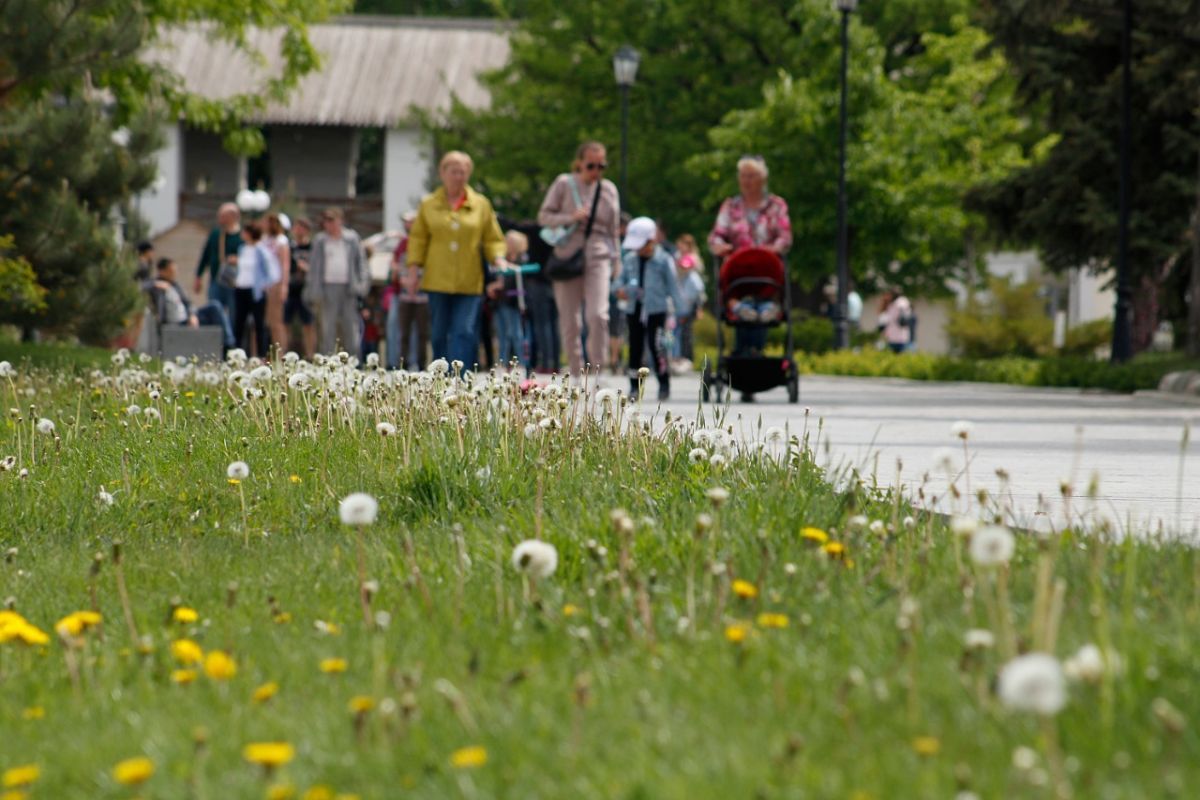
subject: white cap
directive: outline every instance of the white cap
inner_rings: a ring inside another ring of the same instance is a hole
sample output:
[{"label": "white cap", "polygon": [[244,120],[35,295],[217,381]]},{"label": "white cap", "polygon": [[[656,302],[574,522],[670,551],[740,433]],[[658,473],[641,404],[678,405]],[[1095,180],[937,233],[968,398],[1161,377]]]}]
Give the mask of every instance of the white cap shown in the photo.
[{"label": "white cap", "polygon": [[654,220],[648,217],[638,217],[631,220],[628,224],[622,245],[623,249],[631,251],[639,250],[650,241],[655,239],[657,235],[657,226]]},{"label": "white cap", "polygon": [[291,230],[292,224],[289,216],[285,213],[281,212],[278,216],[281,226],[285,230]]}]

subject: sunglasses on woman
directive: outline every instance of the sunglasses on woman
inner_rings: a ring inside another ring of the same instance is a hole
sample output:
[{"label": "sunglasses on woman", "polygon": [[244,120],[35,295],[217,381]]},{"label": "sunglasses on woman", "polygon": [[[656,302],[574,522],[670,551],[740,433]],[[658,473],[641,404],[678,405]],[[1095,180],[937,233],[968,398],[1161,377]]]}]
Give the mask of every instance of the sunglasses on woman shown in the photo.
[{"label": "sunglasses on woman", "polygon": [[608,165],[604,161],[599,163],[589,163],[585,164],[585,168],[590,171],[595,171],[597,170],[602,171],[606,170]]}]

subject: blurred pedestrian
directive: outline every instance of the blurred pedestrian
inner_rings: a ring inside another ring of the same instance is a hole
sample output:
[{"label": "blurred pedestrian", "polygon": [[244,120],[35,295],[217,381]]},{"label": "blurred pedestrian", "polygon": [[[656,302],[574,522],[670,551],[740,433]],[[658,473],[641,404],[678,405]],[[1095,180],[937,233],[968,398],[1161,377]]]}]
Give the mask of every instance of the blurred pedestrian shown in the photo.
[{"label": "blurred pedestrian", "polygon": [[881,299],[881,308],[878,321],[878,328],[888,349],[896,353],[901,353],[909,349],[913,341],[913,331],[915,320],[911,303],[899,289],[887,289]]},{"label": "blurred pedestrian", "polygon": [[[412,228],[416,218],[416,212],[409,211],[402,215],[403,233],[393,254],[391,291],[385,295],[385,305],[387,312],[387,364],[390,369],[398,369],[405,364],[413,371],[423,370],[427,361],[430,331],[428,296],[422,291],[411,292],[404,278],[408,270],[408,246]],[[415,341],[415,358],[409,358]]]},{"label": "blurred pedestrian", "polygon": [[670,256],[656,241],[656,223],[648,217],[637,217],[630,222],[622,246],[626,253],[616,293],[626,307],[629,336],[629,359],[628,363],[631,397],[638,397],[640,380],[639,375],[645,350],[648,343],[659,388],[658,398],[661,402],[670,398],[670,372],[668,356],[662,345],[662,334],[667,327],[670,308],[682,308],[673,262]]},{"label": "blurred pedestrian", "polygon": [[361,333],[359,304],[365,298],[370,287],[370,279],[366,259],[361,240],[357,233],[343,224],[343,214],[340,208],[330,207],[321,215],[323,231],[313,239],[309,271],[304,290],[306,302],[315,309],[319,324],[319,348],[322,353],[335,354],[339,347],[353,352],[359,344]]},{"label": "blurred pedestrian", "polygon": [[439,165],[440,187],[422,200],[409,238],[407,279],[410,291],[424,290],[428,296],[433,357],[462,362],[463,368],[472,369],[478,354],[479,326],[485,281],[485,268],[480,259],[481,249],[488,262],[502,267],[505,244],[491,202],[468,185],[474,162],[465,152],[451,151],[444,155]]},{"label": "blurred pedestrian", "polygon": [[676,260],[676,275],[681,304],[676,310],[675,355],[677,362],[675,369],[682,372],[690,370],[694,363],[694,323],[702,316],[706,293],[703,277],[703,264],[695,238],[690,234],[683,234],[676,241],[678,256]]},{"label": "blurred pedestrian", "polygon": [[588,332],[588,362],[599,371],[607,360],[610,284],[620,273],[620,250],[617,238],[620,218],[620,200],[616,185],[602,177],[608,166],[605,145],[589,140],[578,147],[571,172],[559,175],[549,189],[539,211],[538,223],[563,234],[555,237],[555,256],[565,261],[576,253],[582,252],[582,275],[559,279],[550,271],[559,316],[562,347],[566,350],[570,374],[578,378],[583,373],[584,357],[581,335],[585,312]]},{"label": "blurred pedestrian", "polygon": [[304,298],[304,289],[309,271],[311,258],[313,225],[309,219],[302,217],[293,222],[293,242],[291,248],[291,268],[289,273],[288,288],[283,313],[284,326],[290,329],[298,319],[301,327],[301,332],[298,345],[294,340],[290,345],[290,349],[297,351],[306,359],[311,359],[315,352],[317,335],[314,315]]},{"label": "blurred pedestrian", "polygon": [[220,206],[217,213],[217,222],[207,238],[198,263],[192,292],[198,296],[203,293],[205,276],[209,279],[207,297],[221,304],[229,316],[234,315],[234,290],[238,271],[239,253],[241,244],[240,231],[240,213],[236,204],[228,201]]},{"label": "blurred pedestrian", "polygon": [[280,279],[269,290],[267,296],[266,315],[269,334],[273,343],[282,350],[288,345],[287,328],[284,319],[284,309],[290,287],[291,259],[291,249],[287,233],[280,214],[272,213],[265,216],[263,246],[273,272],[280,275]]},{"label": "blurred pedestrian", "polygon": [[[268,354],[268,343],[265,310],[267,294],[271,287],[280,280],[280,276],[272,270],[263,241],[263,231],[257,223],[247,222],[241,228],[241,244],[237,256],[237,272],[234,284],[234,306],[233,331],[239,347],[252,355],[264,357]],[[252,326],[248,333],[247,324]]]}]

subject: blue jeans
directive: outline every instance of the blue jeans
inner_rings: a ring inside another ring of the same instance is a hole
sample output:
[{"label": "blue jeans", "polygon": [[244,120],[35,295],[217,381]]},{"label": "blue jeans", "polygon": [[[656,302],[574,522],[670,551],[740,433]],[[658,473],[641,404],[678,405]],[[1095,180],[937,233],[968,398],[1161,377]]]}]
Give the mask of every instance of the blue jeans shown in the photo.
[{"label": "blue jeans", "polygon": [[514,357],[524,363],[523,329],[520,311],[516,306],[501,303],[496,309],[493,320],[498,342],[498,357],[500,365],[507,366]]},{"label": "blue jeans", "polygon": [[215,277],[210,277],[207,296],[210,301],[217,303],[222,306],[227,317],[232,317],[234,313],[234,288],[224,286],[218,283]]},{"label": "blue jeans", "polygon": [[479,327],[483,299],[482,295],[471,295],[436,292],[428,292],[429,303],[432,353],[434,359],[443,358],[449,361],[460,360],[467,370],[473,369],[478,357]]}]

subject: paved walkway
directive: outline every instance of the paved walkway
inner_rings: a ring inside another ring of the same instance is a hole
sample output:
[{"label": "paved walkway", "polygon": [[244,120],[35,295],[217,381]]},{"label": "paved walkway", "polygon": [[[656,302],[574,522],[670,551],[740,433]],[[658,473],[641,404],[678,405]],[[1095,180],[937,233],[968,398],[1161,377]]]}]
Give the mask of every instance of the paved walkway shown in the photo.
[{"label": "paved walkway", "polygon": [[[895,485],[898,459],[902,460],[901,482],[912,495],[924,484],[927,506],[950,512],[956,508],[946,489],[951,479],[964,488],[962,442],[951,434],[951,424],[962,419],[974,424],[969,439],[971,489],[986,488],[995,496],[1005,486],[996,470],[1005,470],[1010,475],[1004,495],[1016,525],[1046,524],[1047,517],[1036,518],[1040,494],[1046,498],[1044,507],[1057,527],[1062,525],[1064,514],[1097,522],[1103,518],[1121,530],[1179,532],[1200,539],[1200,405],[1154,397],[982,384],[807,376],[802,378],[800,404],[788,405],[783,388],[758,395],[754,404],[732,403],[728,421],[751,433],[760,416],[764,426],[787,425],[797,434],[805,425],[805,408],[810,409],[809,431],[822,424],[818,460],[836,470],[851,465],[867,476],[876,471],[880,484]],[[700,381],[691,376],[675,379],[672,401],[663,407],[692,416],[695,412]],[[1181,447],[1185,423],[1193,428],[1181,472]],[[1060,487],[1064,480],[1074,487],[1074,499],[1064,508]],[[1094,504],[1085,498],[1094,475],[1100,491]],[[951,457],[959,474],[952,479],[942,464]],[[650,378],[647,394],[657,389]]]}]

